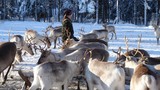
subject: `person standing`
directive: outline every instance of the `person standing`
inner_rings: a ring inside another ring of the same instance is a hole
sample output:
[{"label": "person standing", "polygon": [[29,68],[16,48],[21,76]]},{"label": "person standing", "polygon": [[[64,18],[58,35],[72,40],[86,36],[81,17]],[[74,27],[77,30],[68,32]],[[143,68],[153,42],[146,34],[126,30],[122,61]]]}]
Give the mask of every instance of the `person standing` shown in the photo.
[{"label": "person standing", "polygon": [[76,41],[80,41],[75,37],[74,38],[74,33],[71,17],[72,19],[72,10],[68,9],[66,10],[65,10],[63,19],[62,24],[62,42],[65,42],[68,38],[73,39]]}]

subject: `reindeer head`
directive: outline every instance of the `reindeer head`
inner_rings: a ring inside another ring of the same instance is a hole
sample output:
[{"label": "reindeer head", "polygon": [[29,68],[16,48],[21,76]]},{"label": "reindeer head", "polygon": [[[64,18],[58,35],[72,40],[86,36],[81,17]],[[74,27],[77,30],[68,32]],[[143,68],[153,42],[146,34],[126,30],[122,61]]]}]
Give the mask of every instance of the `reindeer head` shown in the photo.
[{"label": "reindeer head", "polygon": [[50,48],[51,44],[49,37],[45,37],[44,39],[44,43],[46,43],[48,48]]},{"label": "reindeer head", "polygon": [[55,57],[54,53],[53,53],[49,50],[41,50],[41,55],[37,63],[38,64],[45,63],[43,62],[53,61],[51,62],[56,61],[56,57]]},{"label": "reindeer head", "polygon": [[34,55],[31,44],[27,44],[23,46],[23,49],[26,50],[29,54]]},{"label": "reindeer head", "polygon": [[107,28],[107,24],[102,24],[102,25],[106,30]]}]

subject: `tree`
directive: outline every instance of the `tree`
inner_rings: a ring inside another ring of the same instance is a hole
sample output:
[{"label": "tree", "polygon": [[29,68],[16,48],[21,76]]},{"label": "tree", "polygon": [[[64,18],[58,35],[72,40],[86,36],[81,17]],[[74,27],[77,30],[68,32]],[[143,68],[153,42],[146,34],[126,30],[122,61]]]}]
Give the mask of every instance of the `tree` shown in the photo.
[{"label": "tree", "polygon": [[99,8],[98,0],[96,2],[96,23],[99,23],[99,16],[98,18],[99,14],[98,16]]},{"label": "tree", "polygon": [[158,23],[156,24],[160,25],[160,0],[158,0],[158,16],[159,14],[158,19]]}]

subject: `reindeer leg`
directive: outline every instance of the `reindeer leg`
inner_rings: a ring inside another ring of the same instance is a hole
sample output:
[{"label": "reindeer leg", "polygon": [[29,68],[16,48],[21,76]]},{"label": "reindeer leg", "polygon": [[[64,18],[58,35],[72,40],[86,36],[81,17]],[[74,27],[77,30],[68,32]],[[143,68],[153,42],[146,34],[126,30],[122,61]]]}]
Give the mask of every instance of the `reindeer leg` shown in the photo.
[{"label": "reindeer leg", "polygon": [[77,84],[77,90],[80,90],[80,79],[82,78],[78,77],[78,84],[77,82],[78,86]]},{"label": "reindeer leg", "polygon": [[62,90],[68,90],[68,82],[64,84],[64,89]]},{"label": "reindeer leg", "polygon": [[27,76],[26,77],[20,69],[18,72],[18,73],[20,76],[25,82],[25,89],[26,89],[28,85],[30,87],[31,86],[31,82],[29,80]]},{"label": "reindeer leg", "polygon": [[37,50],[36,46],[34,46],[34,50],[35,54],[37,54],[36,50]]},{"label": "reindeer leg", "polygon": [[113,34],[112,32],[111,41],[113,38]]},{"label": "reindeer leg", "polygon": [[11,64],[8,69],[6,74],[4,78],[4,82],[3,80],[2,85],[5,84],[6,80],[7,80],[7,76],[12,66],[12,64]]},{"label": "reindeer leg", "polygon": [[4,81],[4,72],[2,72],[0,73],[2,81]]},{"label": "reindeer leg", "polygon": [[117,36],[115,32],[114,31],[115,39],[117,39]]},{"label": "reindeer leg", "polygon": [[159,45],[159,38],[157,38],[157,45]]},{"label": "reindeer leg", "polygon": [[55,37],[54,42],[54,50],[56,47],[57,37]]}]

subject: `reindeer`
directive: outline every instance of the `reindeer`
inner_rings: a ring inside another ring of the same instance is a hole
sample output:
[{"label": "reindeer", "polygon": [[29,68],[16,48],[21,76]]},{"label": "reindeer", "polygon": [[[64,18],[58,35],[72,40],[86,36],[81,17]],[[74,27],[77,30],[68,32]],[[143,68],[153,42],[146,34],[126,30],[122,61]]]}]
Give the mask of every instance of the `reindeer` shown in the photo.
[{"label": "reindeer", "polygon": [[[89,48],[91,49],[87,48],[81,48],[77,50],[76,50],[71,53],[67,54],[64,58],[61,58],[67,60],[72,60],[76,61],[81,60],[89,60],[89,58],[91,58],[96,59],[94,58],[104,61],[108,61],[109,54],[108,51],[107,51],[103,49],[94,48],[96,49]],[[90,52],[92,52],[92,55],[90,55]]]},{"label": "reindeer", "polygon": [[32,84],[30,88],[30,90],[35,90],[40,86],[42,90],[48,90],[52,88],[53,87],[58,87],[58,90],[62,90],[62,85],[64,85],[64,90],[68,90],[68,85],[72,78],[73,77],[79,74],[80,70],[80,63],[66,60],[63,60],[59,62],[49,62],[41,64],[35,67],[34,67],[33,71],[34,75],[34,79]]},{"label": "reindeer", "polygon": [[87,39],[97,39],[98,38],[97,34],[93,33],[89,33],[85,34],[81,34],[80,40]]},{"label": "reindeer", "polygon": [[[38,49],[42,52],[41,53],[40,57],[37,63],[38,65],[43,63],[50,62],[59,62],[61,59],[62,58],[69,53],[70,53],[76,50],[77,49],[67,49],[61,50],[57,52],[51,52],[51,50],[44,50],[44,48],[40,48]],[[28,72],[20,70],[18,72],[20,76],[25,82],[23,88],[25,88],[25,89],[29,86],[30,88],[31,84],[31,83],[29,79],[31,77],[33,77],[33,71],[28,71],[30,72],[26,71]]]},{"label": "reindeer", "polygon": [[58,37],[62,37],[62,29],[61,31],[62,27],[62,26],[55,27],[53,28],[52,26],[48,26],[46,29],[46,32],[50,31],[49,38],[51,42],[54,42],[54,48],[56,48],[57,39]]},{"label": "reindeer", "polygon": [[51,45],[49,38],[47,36],[43,36],[37,33],[37,31],[31,30],[27,30],[25,33],[24,39],[26,43],[36,44],[40,44],[41,46],[41,43],[45,43],[49,49]]},{"label": "reindeer", "polygon": [[99,90],[125,90],[125,74],[124,69],[110,62],[104,62],[97,60],[99,59],[94,59],[90,58],[89,61],[88,65],[85,68],[85,75],[87,82],[89,86],[89,90],[94,90],[94,86],[95,87]]},{"label": "reindeer", "polygon": [[154,33],[157,39],[157,46],[159,44],[160,32],[160,30],[159,25],[155,25],[153,26],[154,28]]},{"label": "reindeer", "polygon": [[[21,50],[20,49],[27,51],[29,54],[34,55],[31,45],[25,42],[23,36],[19,35],[13,35],[10,40],[10,42],[17,42],[15,43],[17,48],[17,49]],[[20,52],[19,50],[18,52]]]},{"label": "reindeer", "polygon": [[159,66],[146,65],[141,63],[136,57],[131,56],[127,56],[126,60],[125,61],[125,67],[126,75],[129,75],[131,78],[130,86],[130,90],[138,90],[136,89],[145,90],[147,89],[152,90],[158,90],[160,89],[159,84],[160,86],[160,76],[159,78],[160,73],[159,70],[160,70]]},{"label": "reindeer", "polygon": [[4,78],[4,80],[2,84],[4,84],[7,78],[7,76],[10,70],[16,54],[16,47],[15,43],[11,42],[1,42],[0,45],[0,74],[8,67],[9,67],[6,74]]},{"label": "reindeer", "polygon": [[69,48],[78,48],[76,49],[81,48],[87,47],[86,48],[88,47],[89,48],[97,48],[106,49],[107,51],[108,47],[108,43],[102,40],[98,39],[83,39],[79,41],[78,42],[73,40],[74,39],[69,39],[71,40],[66,40],[66,41],[62,47],[62,49]]},{"label": "reindeer", "polygon": [[[91,49],[90,50],[86,48],[87,49],[79,49],[81,50],[73,49],[65,49],[61,51],[57,52],[53,52],[46,50],[42,50],[42,53],[37,63],[37,64],[41,64],[45,62],[59,62],[61,60],[69,60],[69,58],[71,58],[70,60],[78,61],[84,57],[84,54],[85,52],[88,59],[89,57],[90,56],[86,53],[90,51],[94,52],[93,57],[94,58],[96,57],[102,60],[106,60],[107,62],[109,55],[110,54],[106,51],[102,49],[95,49],[91,50]],[[29,80],[26,80],[27,76],[28,77],[27,75],[23,75],[23,73],[21,73],[22,78],[25,82],[25,84],[29,86],[31,84],[27,84]],[[76,56],[79,55],[76,59],[74,56],[75,54]],[[73,52],[72,54],[68,54],[72,52]],[[26,79],[23,79],[24,78]]]},{"label": "reindeer", "polygon": [[[112,51],[117,54],[117,58],[116,58],[115,62],[122,62],[126,60],[126,56],[130,56],[139,57],[140,58],[141,56],[141,58],[145,56],[148,57],[150,56],[148,52],[146,50],[142,49],[136,49],[130,50],[122,54],[121,53],[121,46],[117,52],[113,50]],[[142,56],[142,55],[143,55],[144,56]]]},{"label": "reindeer", "polygon": [[112,33],[111,41],[113,38],[113,33],[115,37],[116,40],[117,38],[116,31],[114,26],[109,26],[105,24],[101,25],[105,28],[106,31],[107,29],[108,33]]},{"label": "reindeer", "polygon": [[68,48],[78,49],[81,48],[93,48],[106,49],[109,47],[102,44],[97,42],[98,43],[94,42],[90,42],[88,43],[78,43]]},{"label": "reindeer", "polygon": [[160,64],[160,57],[151,57],[143,56],[143,54],[141,55],[144,57],[139,58],[139,62],[140,62],[150,65],[155,65]]},{"label": "reindeer", "polygon": [[145,50],[143,49],[138,49],[140,48],[140,44],[142,36],[137,36],[139,37],[137,49],[135,49],[129,50],[128,47],[128,40],[125,35],[125,40],[126,48],[127,52],[123,54],[121,54],[121,48],[120,46],[117,52],[113,50],[112,51],[117,54],[117,60],[116,58],[115,62],[121,62],[126,60],[126,56],[132,56],[137,57],[141,57],[141,58],[145,56],[148,57],[150,57],[149,53]]},{"label": "reindeer", "polygon": [[160,74],[158,75],[153,71],[149,69],[146,65],[142,64],[140,64],[135,68],[134,72],[133,77],[132,75],[130,86],[130,90],[138,90],[136,89],[145,90],[147,89],[152,90],[160,90],[160,86],[159,88],[160,84],[160,76],[159,76]]},{"label": "reindeer", "polygon": [[[74,47],[80,48],[78,47],[80,43],[81,46],[82,44],[85,45],[87,43],[98,43],[102,45],[106,45],[105,46],[106,51],[108,48],[108,42],[102,41],[104,40],[96,39],[83,39],[79,41],[76,41],[72,39],[68,39],[64,42],[64,46],[63,44],[62,49],[69,48],[76,48]],[[90,46],[89,47],[89,48],[93,46],[94,45]]]},{"label": "reindeer", "polygon": [[101,30],[93,30],[89,33],[93,33],[97,35],[99,37],[96,39],[104,39],[107,43],[108,41],[108,31],[104,29],[99,29]]}]

